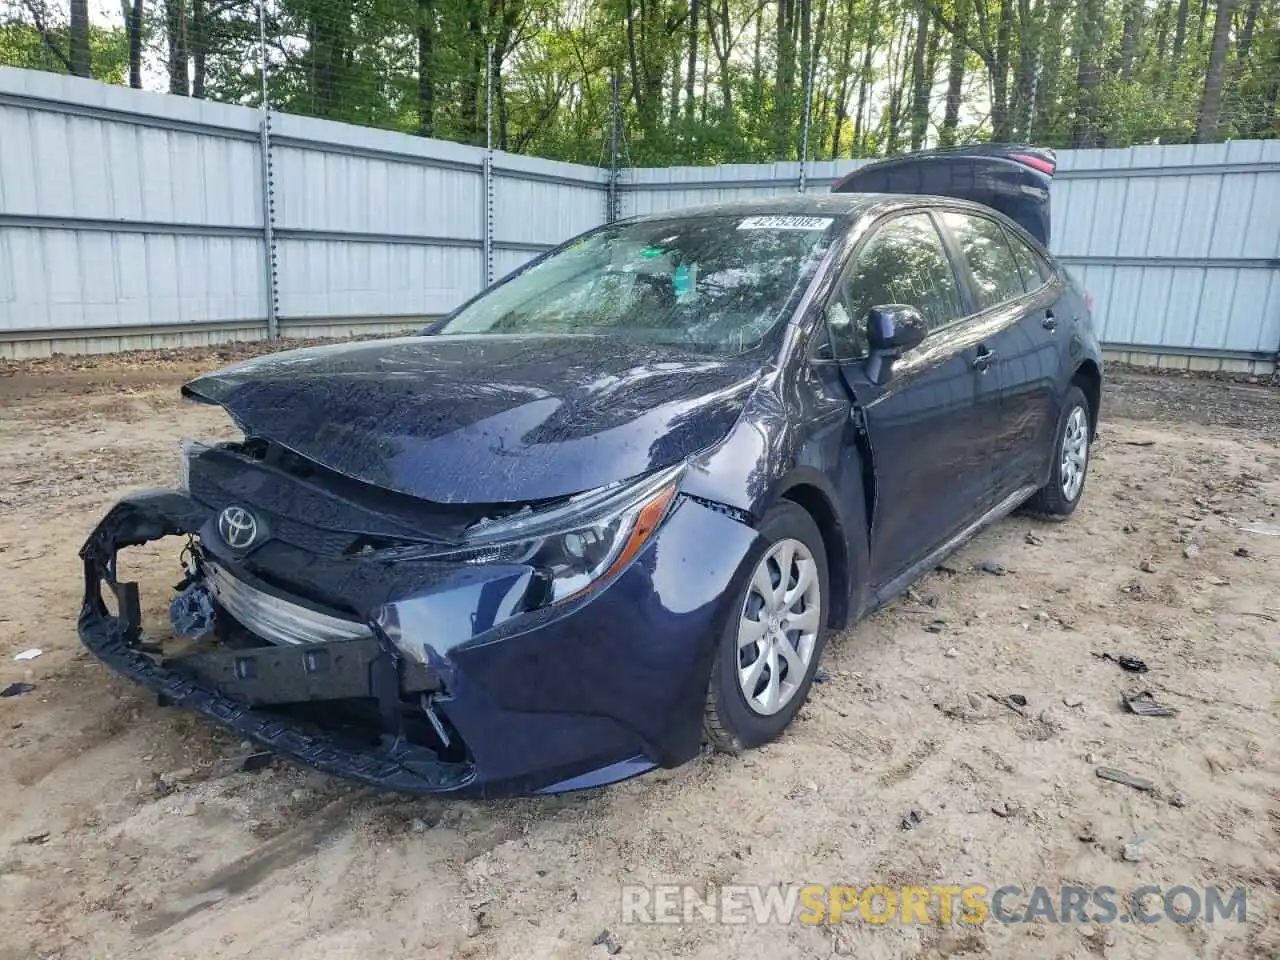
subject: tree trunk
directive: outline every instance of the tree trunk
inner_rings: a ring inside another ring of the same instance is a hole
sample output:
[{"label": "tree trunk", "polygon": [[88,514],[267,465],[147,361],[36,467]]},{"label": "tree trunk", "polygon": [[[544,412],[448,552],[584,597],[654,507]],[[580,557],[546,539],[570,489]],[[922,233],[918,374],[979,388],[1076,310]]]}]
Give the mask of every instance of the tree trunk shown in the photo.
[{"label": "tree trunk", "polygon": [[955,30],[952,35],[943,123],[940,133],[940,144],[944,147],[950,147],[955,145],[968,51],[965,41],[967,15],[964,9],[964,0],[957,0],[955,12]]},{"label": "tree trunk", "polygon": [[1189,11],[1189,0],[1179,0],[1172,56],[1175,74],[1180,68],[1185,45],[1187,22]]},{"label": "tree trunk", "polygon": [[699,32],[700,0],[689,0],[688,60],[685,82],[685,122],[692,126],[694,117],[695,95],[695,84],[698,56]]},{"label": "tree trunk", "polygon": [[928,0],[922,0],[917,6],[916,17],[917,26],[912,61],[912,81],[910,147],[912,151],[920,150],[926,137],[929,113],[929,96],[933,77],[926,77],[926,59],[931,11]]},{"label": "tree trunk", "polygon": [[867,129],[869,125],[866,114],[868,102],[869,87],[871,80],[873,60],[876,47],[874,39],[878,33],[880,14],[879,0],[870,0],[871,7],[867,15],[869,19],[867,34],[868,39],[859,73],[859,82],[858,103],[855,119],[854,142],[851,148],[851,158],[856,150],[859,155],[865,154]]},{"label": "tree trunk", "polygon": [[681,69],[682,65],[682,58],[674,55],[671,59],[670,94],[668,104],[668,114],[667,125],[669,129],[675,129],[680,117],[680,93],[684,86],[685,78]]},{"label": "tree trunk", "polygon": [[1008,87],[1011,53],[1014,0],[1001,0],[1000,16],[997,27],[996,46],[991,85],[992,93],[991,113],[992,127],[992,141],[997,142],[1007,142],[1010,138],[1010,119]]},{"label": "tree trunk", "polygon": [[763,111],[764,91],[764,81],[762,57],[763,5],[757,7],[755,19],[754,46],[752,65],[753,75],[753,90],[752,97],[757,109]]},{"label": "tree trunk", "polygon": [[626,21],[629,63],[631,72],[632,85],[632,97],[638,114],[643,114],[645,95],[637,51],[636,34],[636,13],[633,0],[627,0],[627,14]]},{"label": "tree trunk", "polygon": [[88,78],[92,76],[89,30],[88,0],[70,0],[69,52],[70,73],[75,76]]},{"label": "tree trunk", "polygon": [[134,89],[142,89],[141,55],[142,51],[143,0],[122,0],[122,11],[124,16],[128,49],[129,73],[129,86]]},{"label": "tree trunk", "polygon": [[435,120],[435,42],[436,34],[434,0],[418,0],[417,54],[418,58],[418,92],[417,103],[419,135],[426,137],[433,136]]},{"label": "tree trunk", "polygon": [[1032,7],[1031,0],[1017,0],[1018,20],[1018,57],[1012,99],[1011,133],[1014,138],[1027,139],[1031,124],[1037,63],[1040,55],[1041,34],[1038,11]]},{"label": "tree trunk", "polygon": [[[775,80],[774,147],[774,159],[787,159],[790,151],[790,138],[794,107],[794,90],[796,59],[795,22],[795,0],[778,0],[778,9],[776,25],[776,40],[777,60]],[[798,0],[807,5],[808,0]]]},{"label": "tree trunk", "polygon": [[708,17],[707,32],[715,49],[720,71],[719,83],[724,111],[727,120],[733,117],[733,106],[732,85],[730,69],[730,59],[733,40],[731,36],[731,24],[728,0],[721,0],[720,23],[714,26],[711,22],[713,8],[711,2],[707,2],[707,13]]},{"label": "tree trunk", "polygon": [[1077,47],[1080,51],[1077,69],[1077,89],[1076,112],[1072,134],[1072,145],[1077,148],[1089,148],[1097,145],[1100,124],[1098,114],[1100,106],[1099,87],[1099,56],[1103,41],[1104,26],[1101,0],[1082,0],[1079,7],[1079,19],[1077,31]]},{"label": "tree trunk", "polygon": [[[207,59],[209,40],[208,32],[209,28],[206,0],[192,0],[192,9],[190,47],[190,52],[192,63],[192,97],[199,99],[206,99]],[[135,0],[140,13],[144,0]]]},{"label": "tree trunk", "polygon": [[166,0],[166,25],[168,52],[168,68],[169,92],[176,95],[189,96],[188,58],[187,47],[187,25],[185,0]]},{"label": "tree trunk", "polygon": [[1237,45],[1236,56],[1237,64],[1242,68],[1250,53],[1257,20],[1260,10],[1260,0],[1251,0],[1246,16],[1244,26]]},{"label": "tree trunk", "polygon": [[1142,0],[1125,0],[1122,39],[1119,54],[1118,72],[1122,80],[1127,82],[1131,79],[1140,41],[1143,11]]},{"label": "tree trunk", "polygon": [[1212,142],[1217,136],[1222,102],[1223,78],[1226,62],[1231,21],[1238,0],[1218,0],[1212,43],[1200,111],[1196,139],[1200,143]]},{"label": "tree trunk", "polygon": [[1057,132],[1054,128],[1059,80],[1061,72],[1062,48],[1064,44],[1063,29],[1067,4],[1066,0],[1049,0],[1043,23],[1043,36],[1045,41],[1041,46],[1041,61],[1039,77],[1036,87],[1033,110],[1033,128],[1039,138]]},{"label": "tree trunk", "polygon": [[339,13],[340,8],[335,6],[314,11],[309,24],[312,97],[313,110],[316,116],[327,118],[338,116],[343,101],[341,81],[347,57],[348,36],[350,25]]},{"label": "tree trunk", "polygon": [[852,46],[855,20],[852,16],[845,15],[840,43],[840,58],[838,64],[838,84],[836,96],[835,119],[832,137],[831,155],[833,159],[838,158],[843,129],[848,117],[849,82],[852,71]]}]

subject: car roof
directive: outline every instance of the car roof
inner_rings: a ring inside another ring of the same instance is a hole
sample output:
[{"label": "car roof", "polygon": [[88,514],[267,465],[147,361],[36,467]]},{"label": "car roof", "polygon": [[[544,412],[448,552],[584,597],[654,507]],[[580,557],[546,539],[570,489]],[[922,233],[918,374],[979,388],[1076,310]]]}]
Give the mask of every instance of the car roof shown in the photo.
[{"label": "car roof", "polygon": [[846,217],[858,215],[877,201],[892,199],[902,200],[901,196],[873,194],[790,193],[776,195],[756,196],[718,203],[698,205],[639,215],[630,219],[638,221],[649,221],[703,216],[710,217],[722,216],[727,217],[758,215],[820,215]]},{"label": "car roof", "polygon": [[1034,242],[1035,236],[1027,232],[1025,227],[1002,212],[988,205],[957,197],[922,194],[890,193],[823,193],[805,194],[796,193],[750,197],[718,203],[697,205],[632,216],[621,222],[652,222],[703,217],[721,217],[730,218],[760,215],[795,216],[832,216],[841,221],[840,229],[847,229],[865,214],[876,214],[896,209],[916,207],[943,207],[995,218],[1016,231],[1026,233]]}]

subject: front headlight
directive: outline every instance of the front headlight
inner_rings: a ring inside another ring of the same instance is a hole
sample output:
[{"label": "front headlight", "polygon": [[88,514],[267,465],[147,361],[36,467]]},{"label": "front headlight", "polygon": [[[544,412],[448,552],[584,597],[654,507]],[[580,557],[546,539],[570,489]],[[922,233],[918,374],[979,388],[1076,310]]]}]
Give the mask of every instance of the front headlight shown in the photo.
[{"label": "front headlight", "polygon": [[634,485],[609,487],[573,498],[562,505],[545,511],[531,511],[472,527],[463,546],[445,551],[397,551],[402,560],[411,552],[416,558],[473,564],[510,563],[532,566],[547,585],[544,603],[556,603],[578,596],[631,561],[656,531],[667,514],[677,491],[682,466],[662,471]]}]

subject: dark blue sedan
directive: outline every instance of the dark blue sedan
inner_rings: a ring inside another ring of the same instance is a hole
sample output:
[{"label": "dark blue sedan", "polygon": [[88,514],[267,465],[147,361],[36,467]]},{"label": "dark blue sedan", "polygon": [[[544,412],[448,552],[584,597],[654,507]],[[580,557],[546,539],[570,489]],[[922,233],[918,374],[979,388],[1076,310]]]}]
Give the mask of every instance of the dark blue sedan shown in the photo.
[{"label": "dark blue sedan", "polygon": [[[186,397],[222,406],[244,433],[238,442],[186,445],[180,488],[132,495],[114,506],[82,547],[87,587],[79,634],[96,656],[173,703],[320,769],[397,791],[483,794],[554,792],[602,784],[694,758],[703,742],[734,752],[778,737],[806,700],[827,637],[895,596],[982,527],[1020,507],[1052,521],[1071,515],[1083,493],[1101,393],[1101,359],[1085,296],[1046,251],[1051,152],[1007,148],[932,155],[864,167],[826,195],[776,197],[637,218],[598,228],[550,252],[415,336],[276,353],[200,377],[183,387]],[[182,538],[180,582],[170,604],[174,637],[143,634],[138,586],[116,578],[116,551],[170,535]]]}]

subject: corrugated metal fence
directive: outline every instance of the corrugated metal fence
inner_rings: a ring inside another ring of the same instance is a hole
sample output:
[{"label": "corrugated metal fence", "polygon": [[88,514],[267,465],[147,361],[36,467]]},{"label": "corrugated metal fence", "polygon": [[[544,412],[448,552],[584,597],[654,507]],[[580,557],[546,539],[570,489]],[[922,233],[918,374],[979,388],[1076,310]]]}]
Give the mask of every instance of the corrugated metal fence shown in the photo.
[{"label": "corrugated metal fence", "polygon": [[[270,115],[268,164],[264,164],[260,111],[0,67],[0,357],[111,350],[263,337],[273,317],[284,336],[316,336],[404,329],[439,314],[547,248],[606,220],[611,197],[608,171],[288,115]],[[1054,193],[1054,249],[1091,290],[1105,339],[1114,353],[1176,365],[1270,369],[1280,349],[1280,141],[1062,152]],[[624,170],[617,185],[624,215],[797,189],[824,190],[857,162],[814,163]]]}]

